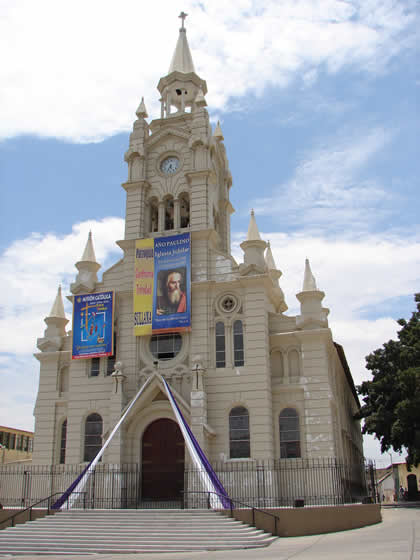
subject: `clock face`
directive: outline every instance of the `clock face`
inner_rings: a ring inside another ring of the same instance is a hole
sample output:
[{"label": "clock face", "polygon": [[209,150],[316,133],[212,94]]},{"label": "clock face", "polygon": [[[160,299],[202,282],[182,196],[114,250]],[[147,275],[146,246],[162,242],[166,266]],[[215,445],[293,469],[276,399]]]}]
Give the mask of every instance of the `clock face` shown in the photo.
[{"label": "clock face", "polygon": [[180,162],[178,158],[174,156],[170,156],[165,159],[161,162],[160,168],[163,173],[168,174],[172,174],[176,172],[179,168],[180,166]]}]

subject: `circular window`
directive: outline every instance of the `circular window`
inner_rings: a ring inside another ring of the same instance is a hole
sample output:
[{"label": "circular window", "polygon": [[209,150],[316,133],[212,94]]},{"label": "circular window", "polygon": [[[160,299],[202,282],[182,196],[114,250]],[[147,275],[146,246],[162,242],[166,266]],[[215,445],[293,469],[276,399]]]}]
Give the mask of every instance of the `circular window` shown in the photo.
[{"label": "circular window", "polygon": [[221,299],[220,303],[221,309],[225,312],[232,312],[237,306],[237,299],[232,295],[226,295]]},{"label": "circular window", "polygon": [[171,333],[167,334],[163,334],[153,335],[150,340],[150,351],[154,358],[161,361],[165,361],[170,360],[176,357],[179,353],[181,349],[182,345],[182,338],[180,334],[176,333]]}]

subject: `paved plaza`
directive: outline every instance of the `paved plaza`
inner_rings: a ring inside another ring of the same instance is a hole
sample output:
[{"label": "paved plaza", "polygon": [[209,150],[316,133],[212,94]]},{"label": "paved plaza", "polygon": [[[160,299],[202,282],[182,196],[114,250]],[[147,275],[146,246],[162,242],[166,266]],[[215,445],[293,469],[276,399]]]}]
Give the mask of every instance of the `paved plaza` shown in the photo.
[{"label": "paved plaza", "polygon": [[[59,558],[71,560],[79,560],[95,557],[99,560],[246,560],[346,560],[352,559],[369,560],[420,560],[420,508],[388,508],[382,510],[383,522],[369,527],[336,533],[302,537],[282,538],[268,548],[231,551],[223,552],[208,551],[196,553],[180,553],[162,554],[158,553],[140,554],[68,555]],[[0,555],[0,560],[21,558],[27,560],[51,560],[52,556],[43,555],[29,556]]]}]

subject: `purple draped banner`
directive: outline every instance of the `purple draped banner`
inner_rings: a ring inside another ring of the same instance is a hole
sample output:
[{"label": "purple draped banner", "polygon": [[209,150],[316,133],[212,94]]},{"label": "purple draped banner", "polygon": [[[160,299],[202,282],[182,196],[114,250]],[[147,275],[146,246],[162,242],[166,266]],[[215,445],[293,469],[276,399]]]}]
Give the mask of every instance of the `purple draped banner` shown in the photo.
[{"label": "purple draped banner", "polygon": [[[209,495],[211,507],[216,509],[227,508],[231,508],[231,501],[225,489],[217,476],[183,416],[177,403],[165,379],[160,376],[158,376],[164,386],[175,416],[184,438],[186,446],[195,465],[199,472],[204,489]],[[129,414],[135,403],[151,380],[153,376],[150,376],[127,407],[106,441],[96,456],[85,468],[56,502],[53,504],[52,509],[59,509],[67,502],[68,508],[72,507],[77,499],[82,493],[90,474],[94,471],[96,466],[113,437]]]},{"label": "purple draped banner", "polygon": [[205,490],[209,492],[210,503],[213,508],[220,508],[221,506],[226,509],[231,507],[231,501],[223,485],[217,476],[183,416],[166,380],[162,378],[169,399],[181,430],[183,434],[186,445],[193,460],[200,473]]}]

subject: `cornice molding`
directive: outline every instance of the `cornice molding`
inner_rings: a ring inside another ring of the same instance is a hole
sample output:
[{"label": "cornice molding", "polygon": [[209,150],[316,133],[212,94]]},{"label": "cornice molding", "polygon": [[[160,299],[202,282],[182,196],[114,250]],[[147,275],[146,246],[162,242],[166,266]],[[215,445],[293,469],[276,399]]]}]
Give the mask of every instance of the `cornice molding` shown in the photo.
[{"label": "cornice molding", "polygon": [[143,188],[147,189],[151,188],[151,183],[146,180],[142,180],[138,181],[129,181],[121,184],[121,185],[126,191],[131,190],[137,188]]}]

